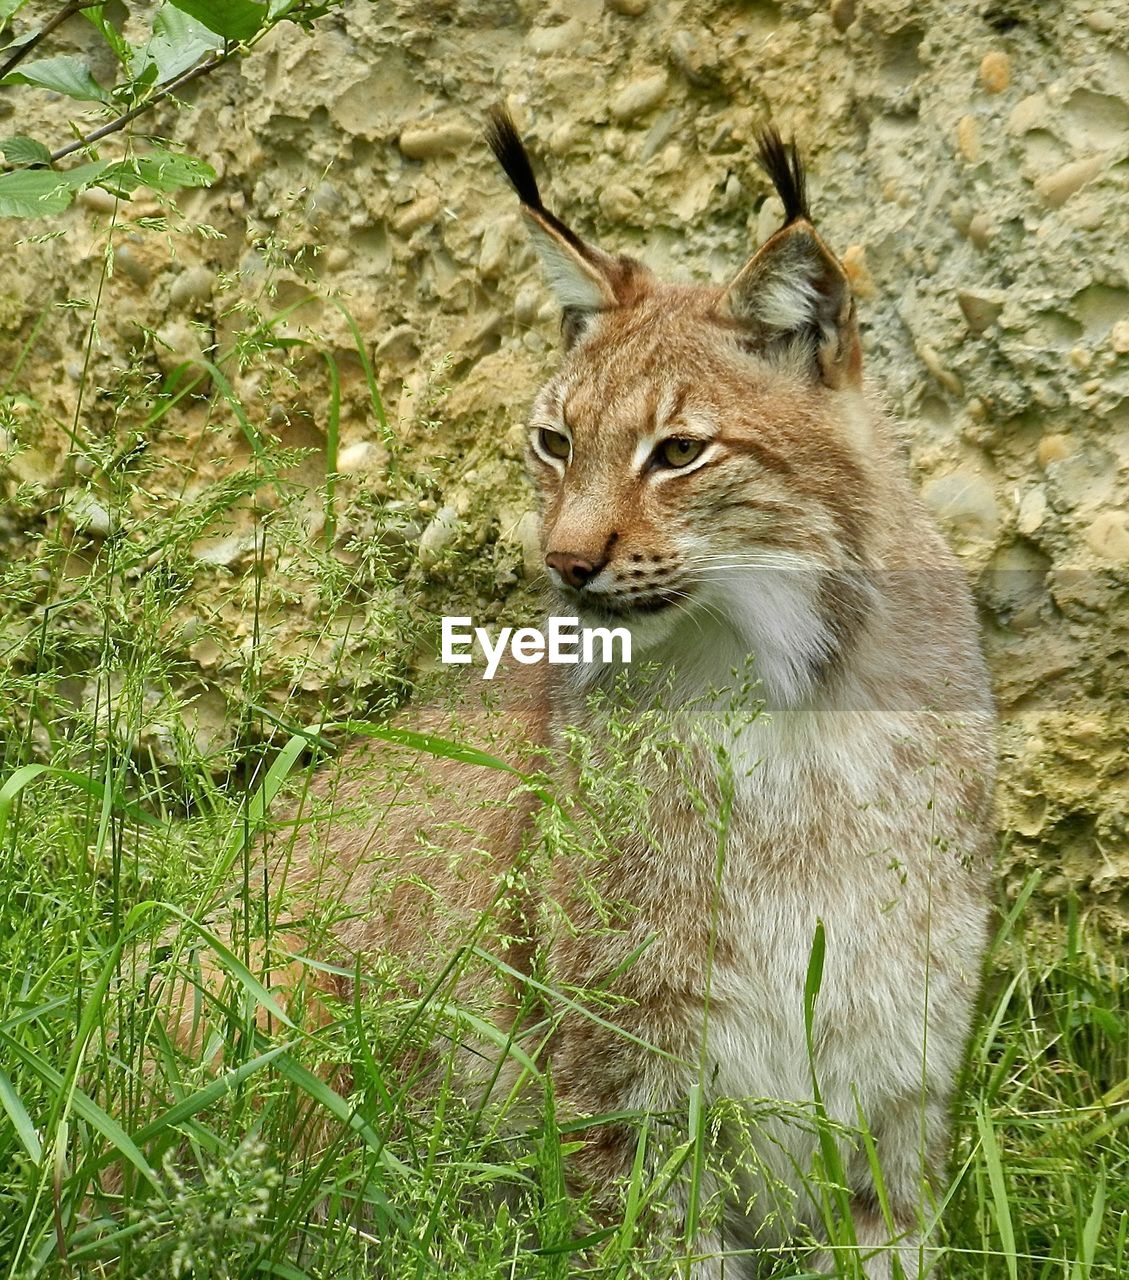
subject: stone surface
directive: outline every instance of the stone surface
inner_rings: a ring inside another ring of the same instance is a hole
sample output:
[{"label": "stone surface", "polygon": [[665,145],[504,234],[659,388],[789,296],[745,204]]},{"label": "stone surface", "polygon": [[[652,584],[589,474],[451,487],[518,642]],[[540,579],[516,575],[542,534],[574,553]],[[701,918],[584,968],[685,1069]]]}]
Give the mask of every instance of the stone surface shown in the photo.
[{"label": "stone surface", "polygon": [[665,72],[657,71],[650,74],[635,78],[616,92],[611,101],[609,108],[612,118],[621,123],[628,123],[656,108],[666,95],[668,86],[668,79]]},{"label": "stone surface", "polygon": [[193,265],[183,272],[174,280],[169,292],[170,303],[177,308],[185,308],[195,303],[201,303],[210,298],[215,282],[215,272],[203,265]]},{"label": "stone surface", "polygon": [[[93,192],[62,214],[0,243],[0,362],[12,369],[44,305],[97,296],[110,213],[124,257],[105,281],[89,385],[112,389],[128,369],[158,379],[184,358],[233,342],[254,308],[268,315],[307,298],[278,335],[313,344],[266,396],[259,373],[225,365],[256,424],[277,403],[268,428],[301,455],[296,472],[311,484],[308,537],[319,537],[330,353],[341,377],[339,554],[361,571],[365,546],[395,544],[431,610],[499,608],[534,610],[535,538],[521,461],[530,394],[554,361],[559,323],[510,191],[478,137],[485,106],[506,100],[528,141],[549,206],[609,251],[635,253],[660,273],[721,284],[779,224],[781,211],[753,157],[755,126],[770,115],[805,149],[814,219],[855,283],[869,384],[900,420],[913,473],[977,585],[1001,715],[1000,827],[1011,835],[1003,874],[1013,887],[1033,864],[1105,910],[1125,912],[1129,882],[1109,873],[1108,851],[1127,845],[1125,652],[1129,647],[1129,262],[1129,74],[1122,3],[954,5],[947,0],[673,5],[643,0],[477,0],[421,6],[352,4],[308,34],[284,23],[265,48],[196,87],[191,110],[164,104],[150,123],[217,169],[215,187],[182,196],[186,226],[143,227],[162,211],[143,191],[125,205]],[[75,422],[89,310],[53,304],[22,366],[28,407],[6,424],[0,496],[39,494],[43,513],[57,510],[73,445],[59,425]],[[159,425],[146,460],[154,510],[243,464],[246,439],[188,406]],[[222,652],[196,641],[200,678],[210,691],[237,682],[248,634],[229,587],[249,544],[247,508],[237,506],[203,539],[190,601],[226,618]],[[327,295],[348,305],[384,396],[389,424],[428,505],[391,511],[388,452],[350,326]],[[341,642],[358,700],[372,692],[372,653],[356,640],[355,621],[315,619],[319,593],[296,586],[285,615]],[[81,447],[133,427],[117,421],[114,395],[86,395],[81,406]],[[19,131],[65,142],[75,104],[43,98]],[[51,52],[90,54],[96,37],[79,21],[60,27]],[[83,484],[130,538],[132,516],[106,504],[96,470]],[[14,37],[34,26],[47,0],[35,0],[13,18]],[[0,552],[30,555],[22,513]],[[407,606],[370,590],[377,620]],[[269,572],[285,586],[297,562],[280,557]],[[984,21],[988,7],[1009,18],[1005,28]]]},{"label": "stone surface", "polygon": [[957,293],[957,301],[970,329],[976,333],[980,333],[996,323],[1004,307],[1007,295],[1002,291],[984,291],[962,290]]}]

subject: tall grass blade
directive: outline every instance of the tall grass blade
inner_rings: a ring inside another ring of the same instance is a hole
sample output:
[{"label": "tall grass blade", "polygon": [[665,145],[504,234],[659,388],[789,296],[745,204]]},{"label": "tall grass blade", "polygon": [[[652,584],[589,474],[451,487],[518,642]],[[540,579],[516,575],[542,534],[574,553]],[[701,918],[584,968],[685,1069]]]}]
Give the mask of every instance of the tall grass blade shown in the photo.
[{"label": "tall grass blade", "polygon": [[1006,1179],[995,1131],[992,1120],[984,1105],[979,1104],[976,1113],[976,1121],[992,1196],[992,1208],[1010,1280],[1018,1280],[1018,1261],[1016,1251],[1016,1243]]},{"label": "tall grass blade", "polygon": [[9,1077],[0,1069],[0,1103],[12,1124],[17,1137],[34,1165],[39,1165],[42,1158],[42,1146],[33,1124]]}]

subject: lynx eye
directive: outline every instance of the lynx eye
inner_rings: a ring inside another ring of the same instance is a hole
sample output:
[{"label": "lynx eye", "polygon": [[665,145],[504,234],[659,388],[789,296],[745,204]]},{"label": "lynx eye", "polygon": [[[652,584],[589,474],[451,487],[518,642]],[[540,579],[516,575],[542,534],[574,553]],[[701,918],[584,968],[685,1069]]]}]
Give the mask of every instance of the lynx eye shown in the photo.
[{"label": "lynx eye", "polygon": [[543,451],[551,457],[561,460],[567,460],[571,451],[571,444],[569,438],[561,432],[543,428],[538,432],[538,441]]},{"label": "lynx eye", "polygon": [[661,442],[655,450],[654,460],[657,464],[673,468],[683,468],[697,460],[705,447],[705,441],[678,437],[671,437]]}]

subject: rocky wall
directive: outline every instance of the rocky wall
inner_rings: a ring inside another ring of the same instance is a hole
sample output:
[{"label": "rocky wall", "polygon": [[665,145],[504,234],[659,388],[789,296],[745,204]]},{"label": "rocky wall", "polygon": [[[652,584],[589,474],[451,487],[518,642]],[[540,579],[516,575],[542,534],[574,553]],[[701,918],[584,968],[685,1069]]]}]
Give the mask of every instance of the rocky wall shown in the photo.
[{"label": "rocky wall", "polygon": [[[0,246],[0,354],[10,367],[44,305],[103,292],[89,373],[104,388],[128,371],[139,386],[187,356],[236,345],[250,305],[267,314],[314,294],[277,332],[317,338],[336,359],[343,387],[337,466],[347,501],[338,545],[351,534],[391,537],[370,515],[388,495],[386,449],[341,299],[358,325],[397,433],[428,493],[396,507],[405,573],[442,598],[447,547],[469,548],[483,601],[523,590],[536,570],[535,529],[519,465],[520,421],[534,387],[553,361],[557,321],[505,185],[479,137],[485,107],[507,100],[540,163],[550,202],[585,234],[677,277],[724,281],[780,213],[752,159],[754,128],[769,116],[803,142],[818,225],[849,268],[859,299],[868,376],[901,421],[916,480],[976,582],[1003,721],[1000,813],[1010,882],[1038,864],[1050,895],[1075,886],[1112,916],[1129,914],[1129,697],[1126,692],[1129,545],[1129,6],[1122,0],[805,0],[573,0],[542,4],[527,0],[358,0],[305,34],[284,24],[256,55],[193,86],[191,110],[168,111],[156,124],[216,167],[218,182],[179,201],[184,220],[154,225],[160,207],[142,198],[119,207],[96,191],[54,222],[62,237]],[[117,511],[56,424],[74,417],[89,316],[83,309],[51,307],[20,374],[37,406],[7,442],[8,546],[26,536],[32,494],[70,486],[69,516],[94,541],[145,511]],[[222,626],[183,638],[205,704],[239,667],[241,573],[254,532],[237,505],[195,544],[199,598],[214,598]],[[306,450],[295,471],[315,485],[324,472],[328,365],[314,353],[277,380],[231,360],[232,385],[282,443]],[[239,432],[194,406],[161,421],[149,487],[155,503],[222,474],[241,450]],[[35,92],[37,118],[0,121],[6,132],[57,131],[72,106]],[[113,430],[113,396],[88,397],[77,418],[92,439]],[[57,39],[101,58],[90,35],[72,22]],[[298,587],[278,623],[317,609]],[[112,272],[102,281],[109,219],[114,218]],[[319,501],[309,502],[309,534],[322,532]]]}]

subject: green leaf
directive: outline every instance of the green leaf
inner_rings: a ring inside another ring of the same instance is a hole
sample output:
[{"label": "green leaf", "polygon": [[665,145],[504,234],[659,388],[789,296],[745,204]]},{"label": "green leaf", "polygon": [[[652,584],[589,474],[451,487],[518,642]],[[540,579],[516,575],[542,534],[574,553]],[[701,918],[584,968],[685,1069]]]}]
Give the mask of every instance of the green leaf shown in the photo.
[{"label": "green leaf", "polygon": [[102,4],[88,7],[83,10],[83,17],[95,27],[125,71],[128,78],[133,78],[132,65],[135,52],[130,44],[112,23],[104,16]]},{"label": "green leaf", "polygon": [[3,79],[2,84],[25,84],[50,90],[78,100],[86,101],[109,102],[109,96],[93,77],[87,65],[78,58],[68,55],[60,55],[24,64]]},{"label": "green leaf", "polygon": [[[37,777],[48,770],[49,766],[45,764],[27,764],[15,770],[0,787],[0,838],[2,840],[11,804],[20,791]],[[22,177],[26,175],[4,175],[0,180],[0,191],[2,193],[7,177]],[[2,195],[0,195],[0,210],[2,210]]]},{"label": "green leaf", "polygon": [[805,978],[804,995],[804,1017],[809,1043],[811,1042],[815,1008],[822,985],[825,957],[825,929],[822,920],[817,919]]},{"label": "green leaf", "polygon": [[0,25],[16,14],[29,0],[0,0]]},{"label": "green leaf", "polygon": [[[323,1108],[361,1137],[387,1170],[405,1181],[418,1181],[419,1173],[401,1161],[388,1150],[384,1140],[353,1106],[321,1079],[287,1054],[283,1054],[275,1061],[278,1072],[299,1088]],[[391,1206],[384,1201],[384,1206],[391,1211]]]},{"label": "green leaf", "polygon": [[[99,800],[106,801],[106,789],[103,783],[87,775],[45,764],[29,764],[17,769],[0,788],[0,840],[3,836],[12,800],[21,790],[38,776],[46,774],[63,779]],[[136,805],[115,794],[111,794],[109,801],[113,809],[124,813],[133,820],[144,825],[155,826],[161,825],[159,820]],[[88,166],[99,169],[104,166]]]},{"label": "green leaf", "polygon": [[206,187],[216,180],[215,170],[205,162],[190,156],[162,151],[154,151],[136,158],[135,162],[138,176],[142,184],[157,191],[167,192],[186,187]]},{"label": "green leaf", "polygon": [[222,46],[222,38],[195,18],[175,7],[173,3],[164,3],[153,18],[151,39],[140,51],[144,66],[155,65],[160,82],[172,80]]},{"label": "green leaf", "polygon": [[21,170],[0,175],[0,217],[34,218],[56,214],[66,209],[71,202],[73,190],[60,174],[47,170]]},{"label": "green leaf", "polygon": [[294,1023],[268,990],[224,942],[218,936],[187,914],[171,904],[164,904],[164,908],[196,931],[208,944],[219,959],[222,965],[252,997],[256,1003],[289,1028],[294,1029]]},{"label": "green leaf", "polygon": [[[106,801],[106,787],[101,781],[73,771],[52,767],[52,774],[64,779],[98,800]],[[163,825],[159,819],[119,795],[111,793],[110,802],[113,809],[124,814],[134,821],[146,826],[159,826]]]},{"label": "green leaf", "polygon": [[139,1146],[159,1136],[165,1131],[174,1128],[212,1105],[244,1080],[264,1068],[285,1052],[290,1050],[295,1042],[291,1041],[274,1047],[245,1063],[230,1070],[167,1109],[135,1133],[134,1140]]},{"label": "green leaf", "polygon": [[16,135],[0,141],[0,150],[11,165],[20,166],[49,163],[51,154],[49,150],[43,143],[23,135]]},{"label": "green leaf", "polygon": [[174,7],[200,22],[212,32],[231,40],[246,41],[258,33],[266,21],[268,9],[266,4],[254,3],[250,0],[170,0]]},{"label": "green leaf", "polygon": [[216,175],[211,166],[195,158],[158,149],[145,155],[115,162],[98,162],[56,174],[56,178],[74,191],[98,184],[127,198],[140,185],[163,193],[187,187],[202,187],[214,182]]}]

